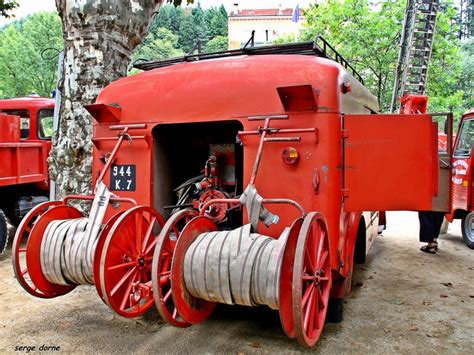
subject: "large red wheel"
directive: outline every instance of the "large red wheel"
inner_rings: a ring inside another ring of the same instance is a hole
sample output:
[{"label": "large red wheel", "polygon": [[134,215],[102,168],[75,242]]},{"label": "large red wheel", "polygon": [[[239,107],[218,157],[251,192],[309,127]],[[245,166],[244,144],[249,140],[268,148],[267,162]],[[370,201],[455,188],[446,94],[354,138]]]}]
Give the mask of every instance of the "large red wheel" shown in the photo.
[{"label": "large red wheel", "polygon": [[43,273],[41,264],[42,254],[42,250],[41,248],[43,239],[48,226],[54,221],[83,218],[82,213],[74,207],[63,205],[59,205],[46,210],[36,221],[29,235],[26,250],[26,262],[29,275],[33,284],[43,293],[49,296],[48,298],[55,297],[66,294],[72,291],[77,285],[73,284],[69,285],[62,285],[50,282]]},{"label": "large red wheel", "polygon": [[26,251],[27,253],[26,245],[28,238],[35,223],[49,208],[60,205],[62,201],[49,201],[40,204],[31,209],[22,220],[17,229],[15,235],[12,248],[12,260],[13,268],[16,278],[25,291],[34,296],[41,298],[51,298],[56,296],[53,294],[47,294],[39,290],[37,286],[32,282],[26,261]]},{"label": "large red wheel", "polygon": [[162,216],[152,208],[141,206],[137,206],[127,211],[117,219],[106,238],[100,260],[99,279],[102,295],[106,303],[119,315],[129,318],[138,317],[148,310],[153,304],[151,280],[151,266],[154,249],[157,241],[156,237],[164,224]]},{"label": "large red wheel", "polygon": [[175,248],[171,268],[171,285],[172,295],[178,315],[179,313],[184,321],[193,324],[199,324],[209,317],[212,313],[217,303],[193,297],[187,290],[184,279],[184,260],[186,252],[189,247],[196,239],[200,234],[215,231],[218,229],[216,224],[207,217],[199,216],[193,219],[186,225],[181,233]]},{"label": "large red wheel", "polygon": [[112,216],[109,220],[105,225],[105,226],[100,233],[95,250],[93,266],[93,270],[94,280],[95,287],[101,300],[105,302],[102,292],[100,281],[100,262],[105,241],[112,227],[117,220],[125,211],[120,211]]},{"label": "large red wheel", "polygon": [[154,254],[152,265],[152,277],[153,295],[158,312],[164,320],[173,325],[179,327],[186,327],[192,325],[183,320],[178,312],[172,295],[171,284],[171,268],[173,256],[176,244],[181,232],[190,221],[200,213],[192,209],[186,209],[173,214],[167,221],[158,237],[157,243]]},{"label": "large red wheel", "polygon": [[331,271],[329,241],[325,218],[320,213],[312,212],[307,215],[304,220],[298,238],[294,260],[293,275],[293,308],[295,333],[298,341],[301,345],[311,347],[315,345],[321,334],[325,322],[332,279],[331,278]]},{"label": "large red wheel", "polygon": [[285,247],[283,257],[280,276],[279,305],[279,313],[283,329],[289,338],[295,338],[296,336],[293,315],[293,280],[294,258],[299,235],[303,221],[303,218],[296,219],[291,227]]}]

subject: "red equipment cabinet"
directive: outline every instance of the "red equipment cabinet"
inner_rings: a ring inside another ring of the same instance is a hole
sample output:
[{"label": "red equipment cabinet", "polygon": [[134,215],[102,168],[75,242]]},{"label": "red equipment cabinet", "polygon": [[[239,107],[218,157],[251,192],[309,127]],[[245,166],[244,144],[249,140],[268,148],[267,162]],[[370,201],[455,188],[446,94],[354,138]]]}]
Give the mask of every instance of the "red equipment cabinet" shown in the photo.
[{"label": "red equipment cabinet", "polygon": [[474,108],[465,113],[462,117],[454,145],[451,161],[452,170],[451,189],[451,212],[445,217],[451,222],[459,217],[462,221],[461,225],[464,242],[472,249],[474,249],[474,216],[473,212],[474,203],[472,191],[473,186],[472,153],[472,149],[474,141]]},{"label": "red equipment cabinet", "polygon": [[[35,205],[47,200],[48,190],[48,175],[46,161],[50,148],[50,137],[46,135],[44,128],[45,124],[50,124],[52,129],[52,121],[54,105],[54,99],[28,97],[22,98],[0,100],[0,157],[2,161],[0,168],[0,192],[2,196],[0,207],[14,224],[18,224],[20,219]],[[1,228],[0,235],[0,251],[3,251],[6,244],[6,228]],[[6,227],[3,211],[0,216],[2,220],[1,225]]]},{"label": "red equipment cabinet", "polygon": [[[430,115],[379,115],[375,97],[345,69],[352,67],[316,55],[324,56],[313,43],[260,48],[261,55],[243,55],[237,51],[214,55],[214,59],[204,60],[199,56],[186,57],[181,64],[173,61],[146,63],[145,67],[157,69],[125,78],[111,84],[101,92],[95,104],[87,107],[95,119],[93,173],[96,183],[96,197],[70,196],[56,207],[44,206],[32,212],[16,234],[15,247],[29,234],[25,269],[33,283],[18,279],[27,291],[40,297],[56,297],[83,283],[94,283],[101,299],[119,314],[129,317],[140,315],[154,302],[163,318],[173,325],[183,327],[201,322],[210,315],[217,302],[252,305],[265,304],[279,311],[283,327],[288,336],[307,346],[314,346],[321,333],[330,299],[339,300],[350,291],[354,254],[357,249],[363,257],[377,230],[377,213],[366,210],[431,209],[437,190],[437,136]],[[78,274],[59,264],[54,251],[44,247],[60,236],[67,250],[70,237],[83,238],[81,234],[70,234],[59,229],[86,230],[86,236],[100,220],[98,210],[104,213],[105,229],[97,234],[96,247],[82,257],[85,269],[93,264],[93,274]],[[87,224],[78,211],[68,205],[69,199],[95,199]],[[30,232],[25,228],[34,214],[42,216]],[[15,249],[14,264],[17,276],[20,272],[20,250]],[[128,209],[124,202],[142,205]],[[64,271],[62,275],[56,274],[54,264]],[[288,54],[275,54],[275,47]],[[70,281],[84,276],[85,282]],[[194,256],[201,261],[193,264]]]}]

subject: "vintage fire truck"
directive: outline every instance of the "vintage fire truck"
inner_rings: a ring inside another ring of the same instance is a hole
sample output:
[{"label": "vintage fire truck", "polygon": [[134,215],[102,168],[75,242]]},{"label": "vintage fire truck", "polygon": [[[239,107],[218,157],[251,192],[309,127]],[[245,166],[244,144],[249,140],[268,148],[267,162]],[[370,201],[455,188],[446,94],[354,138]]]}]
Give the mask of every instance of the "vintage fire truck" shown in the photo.
[{"label": "vintage fire truck", "polygon": [[[449,201],[438,187],[450,184],[440,182],[436,125],[429,114],[379,115],[377,100],[363,85],[362,79],[340,54],[320,38],[315,42],[250,48],[214,53],[188,55],[182,58],[136,64],[144,72],[114,82],[101,92],[96,103],[87,107],[94,118],[93,196],[75,195],[42,204],[30,211],[18,227],[13,246],[13,265],[18,281],[27,292],[40,298],[52,298],[68,293],[81,284],[94,284],[101,299],[115,312],[125,317],[137,317],[155,305],[164,320],[175,326],[186,327],[202,322],[209,317],[218,303],[252,306],[265,305],[278,311],[285,334],[306,346],[314,346],[321,334],[330,303],[342,306],[341,299],[350,292],[354,259],[362,260],[377,231],[377,211],[446,209]],[[92,201],[91,211],[86,215],[72,206],[71,201]]]},{"label": "vintage fire truck", "polygon": [[461,227],[464,242],[472,249],[474,249],[474,216],[473,212],[474,206],[474,197],[472,193],[473,182],[472,178],[473,174],[473,168],[472,151],[474,144],[474,108],[464,114],[461,120],[454,145],[451,162],[452,166],[451,195],[451,211],[447,216],[448,221],[452,222],[455,219],[461,219]]},{"label": "vintage fire truck", "polygon": [[47,200],[49,190],[46,160],[50,149],[50,141],[52,130],[54,103],[53,99],[34,97],[19,98],[0,100],[0,157],[2,161],[0,169],[0,193],[2,197],[0,201],[0,253],[6,248],[8,234],[7,232],[6,215],[12,224],[18,225],[21,219],[34,206]]}]

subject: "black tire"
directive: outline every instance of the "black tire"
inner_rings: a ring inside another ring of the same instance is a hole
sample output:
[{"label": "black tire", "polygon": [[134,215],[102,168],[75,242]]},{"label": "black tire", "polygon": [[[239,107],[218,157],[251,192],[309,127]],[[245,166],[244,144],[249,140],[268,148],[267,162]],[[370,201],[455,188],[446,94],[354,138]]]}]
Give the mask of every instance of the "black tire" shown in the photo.
[{"label": "black tire", "polygon": [[3,253],[8,243],[8,229],[7,224],[6,217],[3,211],[0,208],[0,253]]},{"label": "black tire", "polygon": [[339,323],[343,321],[343,316],[344,300],[341,298],[330,298],[328,306],[328,309],[326,318],[326,322],[333,323]]},{"label": "black tire", "polygon": [[463,239],[465,243],[469,248],[474,249],[474,213],[470,212],[465,215],[462,219],[461,226]]}]

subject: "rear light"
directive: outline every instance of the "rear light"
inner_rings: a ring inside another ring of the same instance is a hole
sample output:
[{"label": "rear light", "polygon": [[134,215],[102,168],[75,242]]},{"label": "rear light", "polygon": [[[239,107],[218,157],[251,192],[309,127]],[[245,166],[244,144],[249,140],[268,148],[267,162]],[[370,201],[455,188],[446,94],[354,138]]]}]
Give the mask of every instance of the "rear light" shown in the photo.
[{"label": "rear light", "polygon": [[288,147],[284,149],[282,153],[282,158],[285,163],[289,165],[291,165],[296,164],[299,160],[299,154],[296,148],[292,147]]}]

